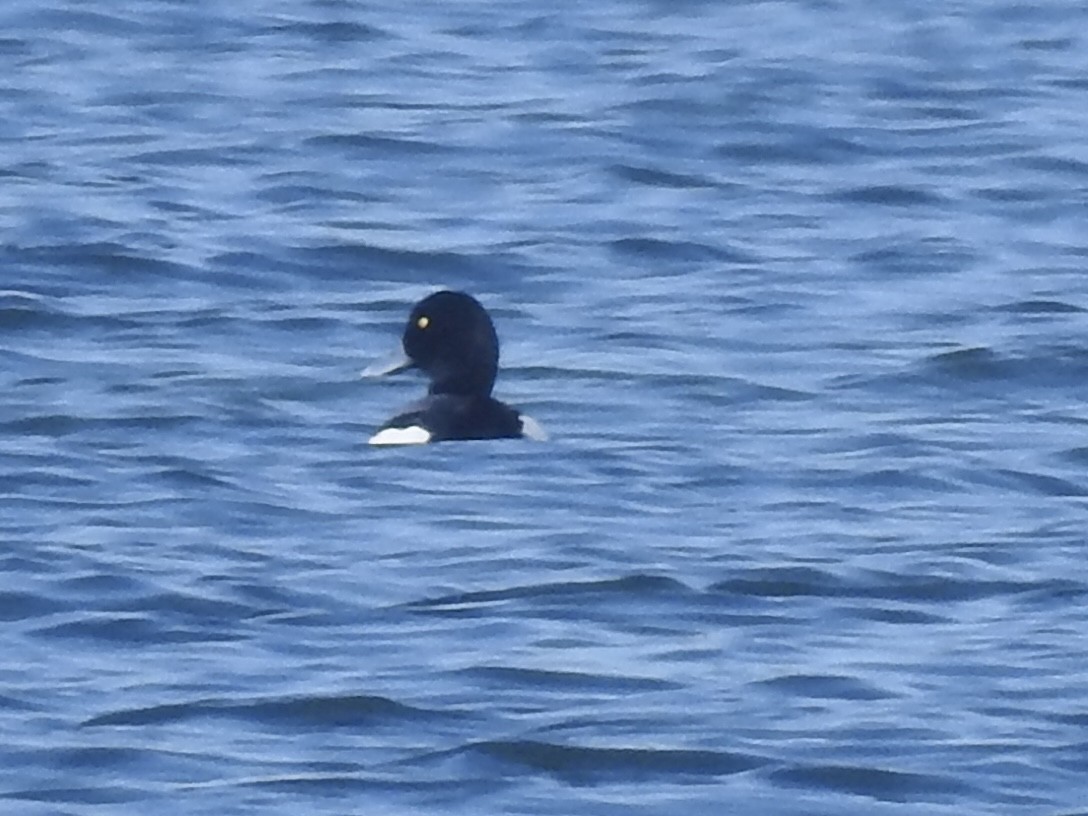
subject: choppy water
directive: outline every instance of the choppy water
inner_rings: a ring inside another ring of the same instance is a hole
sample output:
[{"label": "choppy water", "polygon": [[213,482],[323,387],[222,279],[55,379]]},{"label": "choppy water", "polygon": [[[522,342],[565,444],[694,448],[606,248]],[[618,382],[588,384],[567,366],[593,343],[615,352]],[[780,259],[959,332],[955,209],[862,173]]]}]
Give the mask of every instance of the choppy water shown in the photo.
[{"label": "choppy water", "polygon": [[[1088,431],[1088,10],[1080,3],[653,2],[533,3],[169,2],[94,5],[10,0],[0,12],[0,492],[0,644],[0,812],[16,814],[824,814],[1088,813],[1088,570],[1085,557]],[[364,383],[357,372],[392,346],[412,301],[438,286],[471,290],[493,310],[505,347],[498,395],[536,415],[555,440],[371,450],[363,440],[423,385],[418,379]]]}]

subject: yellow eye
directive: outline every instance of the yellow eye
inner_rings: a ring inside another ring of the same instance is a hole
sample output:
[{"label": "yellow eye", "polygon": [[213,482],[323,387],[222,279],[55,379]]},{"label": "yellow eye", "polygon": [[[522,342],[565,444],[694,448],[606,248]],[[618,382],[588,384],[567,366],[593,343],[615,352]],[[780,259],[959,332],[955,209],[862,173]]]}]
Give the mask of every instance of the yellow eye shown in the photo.
[{"label": "yellow eye", "polygon": [[417,319],[416,324],[418,328],[422,330],[427,328],[430,322],[429,318],[426,316],[422,316]]}]

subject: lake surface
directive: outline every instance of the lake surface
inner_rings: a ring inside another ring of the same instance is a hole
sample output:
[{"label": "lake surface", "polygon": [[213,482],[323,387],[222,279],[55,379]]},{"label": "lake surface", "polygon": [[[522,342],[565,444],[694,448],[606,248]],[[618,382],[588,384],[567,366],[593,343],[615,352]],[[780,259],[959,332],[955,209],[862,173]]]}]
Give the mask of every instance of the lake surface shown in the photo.
[{"label": "lake surface", "polygon": [[[607,0],[597,3],[200,2],[161,0],[98,4],[9,0],[0,12],[0,646],[0,812],[30,816],[289,814],[825,814],[1088,814],[1088,6],[1070,0],[933,4]],[[493,313],[504,347],[497,394],[540,420],[553,439],[372,449],[367,436],[426,387],[419,376],[363,381],[360,370],[395,347],[412,302],[439,287],[472,291]]]}]

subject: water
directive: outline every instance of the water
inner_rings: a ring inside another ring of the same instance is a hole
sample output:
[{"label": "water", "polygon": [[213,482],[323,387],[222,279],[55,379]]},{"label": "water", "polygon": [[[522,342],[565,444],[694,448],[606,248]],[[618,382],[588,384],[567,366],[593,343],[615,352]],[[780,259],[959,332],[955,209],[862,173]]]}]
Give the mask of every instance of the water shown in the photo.
[{"label": "water", "polygon": [[[0,575],[0,812],[33,816],[116,813],[207,814],[926,814],[1087,813],[1088,571],[1085,562],[1088,366],[1088,147],[1088,11],[1069,0],[1039,3],[673,2],[399,4],[139,1],[102,7],[10,0],[0,14],[0,290],[0,526],[5,544]],[[416,377],[365,383],[357,372],[392,347],[412,301],[443,285],[473,292],[493,311],[505,348],[498,395],[537,417],[554,439],[371,450],[364,439],[424,386]]]}]

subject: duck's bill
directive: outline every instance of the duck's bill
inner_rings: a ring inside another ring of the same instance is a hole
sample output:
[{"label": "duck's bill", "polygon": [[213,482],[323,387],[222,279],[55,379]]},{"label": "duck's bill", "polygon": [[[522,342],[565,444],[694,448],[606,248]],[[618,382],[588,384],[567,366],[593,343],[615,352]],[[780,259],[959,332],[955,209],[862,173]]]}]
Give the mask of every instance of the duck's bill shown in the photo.
[{"label": "duck's bill", "polygon": [[414,363],[403,351],[401,351],[388,358],[371,364],[364,369],[360,374],[364,377],[377,377],[395,373],[413,367]]}]

